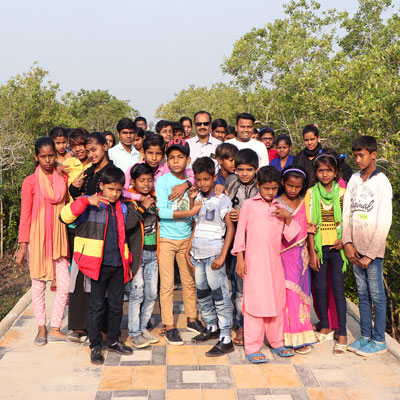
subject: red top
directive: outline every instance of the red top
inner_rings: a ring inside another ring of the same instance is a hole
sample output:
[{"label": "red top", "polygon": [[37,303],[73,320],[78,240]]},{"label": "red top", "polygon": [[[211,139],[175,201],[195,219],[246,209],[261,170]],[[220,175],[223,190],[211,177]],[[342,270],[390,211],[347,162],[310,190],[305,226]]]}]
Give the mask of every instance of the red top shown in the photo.
[{"label": "red top", "polygon": [[272,148],[268,150],[268,151],[269,162],[270,164],[273,159],[279,158],[279,154],[276,149]]}]

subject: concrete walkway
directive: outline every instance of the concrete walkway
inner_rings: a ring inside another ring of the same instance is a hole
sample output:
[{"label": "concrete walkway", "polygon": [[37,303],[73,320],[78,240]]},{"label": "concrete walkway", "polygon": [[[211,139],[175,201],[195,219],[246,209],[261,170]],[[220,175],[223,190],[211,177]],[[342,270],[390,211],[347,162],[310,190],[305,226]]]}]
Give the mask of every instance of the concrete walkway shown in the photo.
[{"label": "concrete walkway", "polygon": [[[106,365],[97,367],[90,364],[88,345],[71,343],[49,344],[41,348],[34,346],[33,341],[37,331],[31,303],[24,311],[0,341],[0,399],[81,400],[131,399],[136,400],[152,399],[227,400],[235,399],[258,400],[341,400],[400,399],[400,364],[389,352],[379,356],[365,358],[349,353],[343,357],[332,356],[333,341],[314,346],[311,353],[286,359],[273,356],[268,349],[264,349],[270,360],[268,364],[254,365],[244,360],[243,348],[236,348],[235,352],[220,358],[207,358],[204,354],[213,344],[194,345],[189,341],[194,334],[185,330],[186,322],[182,309],[181,292],[175,291],[176,301],[174,307],[177,318],[177,325],[185,342],[185,346],[168,346],[162,336],[159,343],[147,349],[135,350],[133,356],[122,356],[106,352]],[[349,315],[348,321],[350,342],[359,333],[357,321]],[[123,324],[123,341],[127,338],[126,302]],[[157,304],[152,323],[160,322],[159,309]],[[48,290],[47,296],[50,300],[55,295]],[[152,332],[158,335],[158,328]]]}]

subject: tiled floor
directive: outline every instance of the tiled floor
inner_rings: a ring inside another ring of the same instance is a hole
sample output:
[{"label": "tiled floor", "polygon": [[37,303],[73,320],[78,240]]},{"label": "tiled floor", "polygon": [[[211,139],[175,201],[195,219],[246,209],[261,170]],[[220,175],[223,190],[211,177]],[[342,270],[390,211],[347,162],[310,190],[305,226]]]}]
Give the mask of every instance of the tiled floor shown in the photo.
[{"label": "tiled floor", "polygon": [[[108,400],[112,399],[155,400],[171,400],[176,399],[201,400],[304,400],[345,400],[400,399],[400,365],[392,355],[388,353],[368,359],[349,353],[342,358],[332,356],[333,341],[315,346],[310,354],[283,359],[271,354],[266,346],[264,350],[270,359],[267,364],[253,365],[244,359],[243,349],[237,347],[234,353],[218,358],[208,358],[204,354],[216,341],[195,346],[190,340],[195,334],[187,331],[180,291],[175,291],[176,301],[174,307],[177,319],[177,325],[185,342],[184,346],[167,346],[164,338],[160,336],[160,342],[148,348],[134,351],[133,356],[121,356],[115,353],[106,353],[105,366],[94,366],[90,363],[88,346],[71,343],[59,344],[49,344],[39,349],[32,344],[37,330],[30,305],[0,341],[0,399],[44,399],[54,400],[71,399]],[[121,338],[129,344],[127,336],[126,303]],[[349,319],[349,341],[357,333],[358,326]],[[156,325],[160,322],[159,309],[157,304],[152,321]],[[158,328],[152,331],[158,335]]]}]

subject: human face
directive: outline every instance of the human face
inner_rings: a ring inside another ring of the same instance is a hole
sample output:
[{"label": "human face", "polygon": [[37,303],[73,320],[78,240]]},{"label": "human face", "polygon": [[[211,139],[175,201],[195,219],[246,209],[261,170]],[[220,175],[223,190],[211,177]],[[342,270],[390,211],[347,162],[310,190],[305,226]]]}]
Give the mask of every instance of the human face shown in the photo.
[{"label": "human face", "polygon": [[256,173],[256,169],[252,166],[248,164],[241,164],[236,167],[236,172],[238,176],[240,181],[245,185],[251,183],[254,179]]},{"label": "human face", "polygon": [[300,193],[303,186],[303,179],[299,177],[290,176],[286,181],[283,181],[284,190],[286,195],[290,200],[294,200],[298,198],[299,194]]},{"label": "human face", "polygon": [[85,146],[89,160],[94,164],[99,164],[105,158],[108,147],[106,143],[103,145],[95,141],[92,141]]},{"label": "human face", "polygon": [[201,192],[208,196],[210,194],[214,187],[214,183],[217,178],[217,176],[216,175],[212,175],[205,171],[195,175],[196,183],[198,187]]},{"label": "human face", "polygon": [[266,182],[262,184],[261,185],[257,184],[261,197],[267,202],[270,203],[274,200],[278,193],[279,187],[279,183],[277,182]]},{"label": "human face", "polygon": [[106,184],[103,184],[101,181],[99,186],[101,191],[102,191],[102,196],[106,198],[110,203],[115,203],[121,196],[123,187],[120,183],[114,182]]},{"label": "human face", "polygon": [[255,140],[260,141],[258,133],[254,132],[253,132],[251,136],[252,137],[250,138]]},{"label": "human face", "polygon": [[134,137],[136,136],[135,131],[132,129],[122,129],[118,134],[121,144],[126,148],[130,150],[132,146]]},{"label": "human face", "polygon": [[289,154],[291,150],[291,146],[290,146],[284,141],[282,140],[278,142],[277,149],[279,156],[281,159],[285,159]]},{"label": "human face", "polygon": [[375,161],[377,156],[377,152],[375,152],[375,151],[371,153],[367,150],[365,149],[361,149],[363,150],[355,151],[353,152],[356,164],[360,170],[366,170],[374,168],[375,170]]},{"label": "human face", "polygon": [[61,137],[56,137],[54,140],[56,151],[58,153],[63,156],[66,154],[68,141],[66,137],[64,136],[59,136]]},{"label": "human face", "polygon": [[164,156],[164,152],[162,150],[159,146],[149,146],[145,152],[144,155],[144,159],[147,164],[154,170],[156,170],[161,162]]},{"label": "human face", "polygon": [[241,142],[247,142],[250,140],[251,136],[254,132],[254,125],[252,120],[248,119],[239,119],[239,120],[235,128],[237,133],[237,139]]},{"label": "human face", "polygon": [[209,135],[211,122],[210,118],[208,114],[203,113],[197,115],[195,120],[194,123],[196,132],[199,138],[205,138]]},{"label": "human face", "polygon": [[184,173],[186,167],[189,160],[189,158],[179,150],[174,149],[169,152],[168,156],[167,161],[168,166],[173,173],[176,174],[180,174]]},{"label": "human face", "polygon": [[173,137],[173,131],[172,126],[165,126],[167,127],[162,128],[160,132],[160,135],[163,136],[164,139],[167,145],[172,139]]},{"label": "human face", "polygon": [[132,143],[133,145],[136,150],[139,151],[143,148],[143,144],[144,138],[141,137],[136,134],[135,133]]},{"label": "human face", "polygon": [[186,137],[190,137],[191,136],[192,126],[190,122],[191,121],[186,120],[182,123],[185,133]]},{"label": "human face", "polygon": [[39,165],[43,172],[47,175],[49,175],[53,173],[53,169],[56,161],[56,153],[51,145],[45,145],[47,146],[43,146],[39,149],[39,153],[34,155],[35,160],[39,163]]},{"label": "human face", "polygon": [[274,138],[272,134],[273,133],[267,132],[261,136],[260,141],[265,145],[268,150],[271,149],[271,148],[273,144]]},{"label": "human face", "polygon": [[173,133],[173,138],[179,138],[184,139],[185,137],[185,133],[182,131],[177,131]]},{"label": "human face", "polygon": [[232,133],[228,134],[226,134],[225,137],[225,141],[227,141],[234,138],[236,136]]},{"label": "human face", "polygon": [[70,148],[74,156],[78,158],[81,161],[85,161],[87,158],[87,153],[83,142],[82,141],[78,143],[74,141],[73,140],[70,144]]},{"label": "human face", "polygon": [[152,190],[153,186],[153,176],[150,174],[142,174],[144,175],[140,175],[136,180],[131,179],[131,184],[134,189],[140,194],[141,194],[145,196],[149,194]]},{"label": "human face", "polygon": [[336,173],[335,169],[331,166],[327,164],[319,163],[319,165],[317,169],[316,170],[316,175],[317,179],[325,188],[329,189],[331,186],[334,179],[336,175]]},{"label": "human face", "polygon": [[216,127],[212,133],[213,137],[223,142],[224,142],[226,133],[226,129],[223,127]]},{"label": "human face", "polygon": [[143,129],[146,133],[147,130],[147,124],[143,121],[137,121],[136,123],[136,127]]},{"label": "human face", "polygon": [[231,157],[227,159],[218,159],[218,162],[222,170],[226,171],[229,174],[233,174],[235,171],[235,158],[233,157]]},{"label": "human face", "polygon": [[316,136],[314,132],[306,132],[303,136],[303,140],[305,147],[309,149],[311,151],[315,149],[318,145],[319,141],[319,136]]},{"label": "human face", "polygon": [[112,136],[111,135],[107,135],[105,136],[107,143],[107,145],[109,149],[113,147],[114,145],[114,140]]}]

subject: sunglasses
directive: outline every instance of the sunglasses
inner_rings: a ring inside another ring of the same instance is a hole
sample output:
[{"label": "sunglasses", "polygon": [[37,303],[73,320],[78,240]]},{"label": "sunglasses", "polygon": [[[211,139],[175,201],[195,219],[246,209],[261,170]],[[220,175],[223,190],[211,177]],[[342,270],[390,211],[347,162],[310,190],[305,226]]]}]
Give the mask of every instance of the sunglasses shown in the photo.
[{"label": "sunglasses", "polygon": [[210,122],[195,122],[195,124],[194,122],[195,126],[199,127],[203,125],[205,126],[209,126],[210,124]]}]

